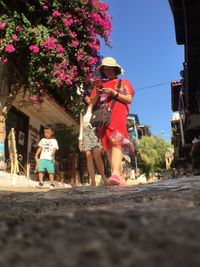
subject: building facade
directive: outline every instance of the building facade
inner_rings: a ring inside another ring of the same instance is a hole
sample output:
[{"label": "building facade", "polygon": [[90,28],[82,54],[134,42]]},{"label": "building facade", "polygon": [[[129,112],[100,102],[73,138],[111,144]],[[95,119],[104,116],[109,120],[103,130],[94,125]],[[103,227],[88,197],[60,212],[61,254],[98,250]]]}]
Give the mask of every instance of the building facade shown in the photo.
[{"label": "building facade", "polygon": [[[33,173],[34,169],[35,162],[34,157],[39,140],[43,137],[43,127],[48,124],[52,125],[55,132],[60,130],[61,126],[64,130],[65,127],[71,129],[72,138],[77,136],[79,129],[79,125],[76,120],[51,98],[48,96],[46,96],[41,104],[36,104],[34,105],[29,103],[21,105],[21,96],[19,92],[12,106],[7,115],[6,124],[6,137],[8,136],[10,129],[14,127],[15,133],[16,145],[18,154],[22,156],[22,165],[24,166],[28,173]],[[9,157],[7,142],[7,137],[5,141],[5,151],[6,159],[10,158]],[[67,155],[68,151],[73,151],[76,148],[70,147],[66,153],[65,158],[70,157]],[[62,145],[63,140],[58,140],[59,145],[62,149],[63,143]],[[74,143],[68,141],[68,146],[74,145]]]}]

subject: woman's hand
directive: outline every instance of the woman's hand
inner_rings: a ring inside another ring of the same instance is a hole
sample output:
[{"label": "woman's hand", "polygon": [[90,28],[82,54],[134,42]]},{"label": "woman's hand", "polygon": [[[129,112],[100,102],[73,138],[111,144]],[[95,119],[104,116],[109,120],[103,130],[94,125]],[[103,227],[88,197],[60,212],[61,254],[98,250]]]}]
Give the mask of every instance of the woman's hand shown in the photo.
[{"label": "woman's hand", "polygon": [[115,95],[116,91],[114,89],[110,88],[102,88],[102,93],[108,94],[111,95]]},{"label": "woman's hand", "polygon": [[130,94],[123,94],[119,92],[117,94],[117,91],[111,88],[102,88],[102,93],[104,93],[112,96],[116,98],[117,96],[117,100],[125,104],[131,104],[132,100],[132,95]]}]

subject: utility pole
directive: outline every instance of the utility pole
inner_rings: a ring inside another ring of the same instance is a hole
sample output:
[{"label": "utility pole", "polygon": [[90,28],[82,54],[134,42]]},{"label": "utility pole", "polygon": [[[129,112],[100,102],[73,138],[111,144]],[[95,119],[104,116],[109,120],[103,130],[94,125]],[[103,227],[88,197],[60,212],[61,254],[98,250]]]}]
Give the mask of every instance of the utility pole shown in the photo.
[{"label": "utility pole", "polygon": [[138,176],[138,163],[137,152],[139,143],[138,138],[138,134],[137,125],[136,121],[135,116],[134,114],[129,114],[128,118],[131,123],[129,124],[131,124],[129,128],[129,131],[131,135],[132,139],[134,139],[135,144],[135,148],[137,149],[135,152],[134,158],[135,162],[134,167],[133,165],[133,169],[135,166],[135,177],[137,180]]},{"label": "utility pole", "polygon": [[[137,148],[138,151],[138,134],[136,122],[135,117],[134,118],[134,125],[135,139],[135,145]],[[137,150],[135,153],[135,176],[137,180],[138,177],[138,165]]]}]

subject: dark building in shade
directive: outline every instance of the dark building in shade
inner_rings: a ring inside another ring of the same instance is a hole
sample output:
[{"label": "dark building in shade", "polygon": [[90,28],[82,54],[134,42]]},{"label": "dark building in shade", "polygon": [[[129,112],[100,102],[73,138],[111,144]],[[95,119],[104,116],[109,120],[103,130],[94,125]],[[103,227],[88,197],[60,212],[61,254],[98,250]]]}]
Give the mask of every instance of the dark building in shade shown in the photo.
[{"label": "dark building in shade", "polygon": [[[190,151],[193,139],[200,134],[200,62],[200,0],[169,0],[170,5],[174,19],[176,39],[178,45],[184,45],[184,49],[185,53],[184,58],[183,69],[181,72],[181,81],[171,83],[171,89],[172,111],[179,113],[179,121],[172,121],[172,126],[173,140],[179,158],[186,158],[190,157]],[[175,127],[179,131],[175,133]]]}]

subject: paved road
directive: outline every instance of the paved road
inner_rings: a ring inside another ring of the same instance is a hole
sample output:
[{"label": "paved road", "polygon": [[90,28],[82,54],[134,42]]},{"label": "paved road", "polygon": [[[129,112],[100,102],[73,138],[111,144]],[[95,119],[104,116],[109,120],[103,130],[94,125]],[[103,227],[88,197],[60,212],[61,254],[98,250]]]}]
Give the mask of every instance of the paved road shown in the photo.
[{"label": "paved road", "polygon": [[100,187],[95,188],[89,187],[81,187],[70,189],[36,193],[0,192],[0,267],[17,267],[58,267],[66,266],[73,267],[107,267],[113,266],[136,267],[200,267],[200,177],[193,177],[162,181],[155,183],[122,188]]}]

